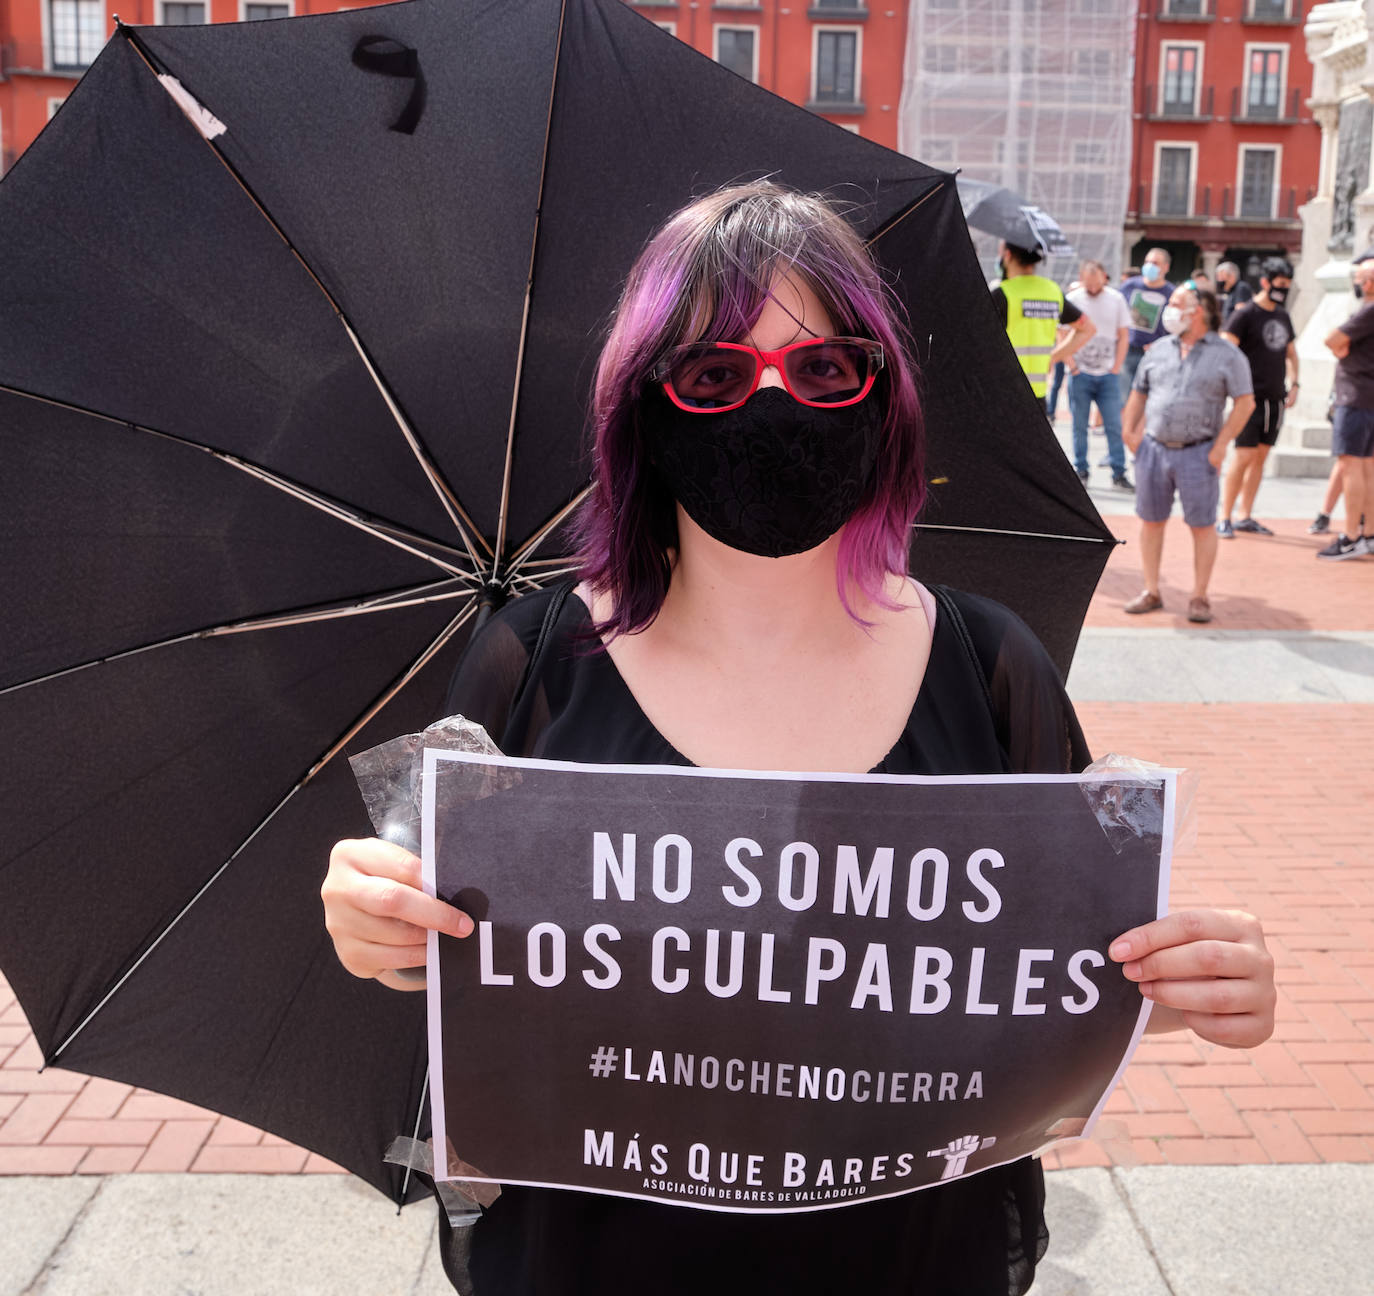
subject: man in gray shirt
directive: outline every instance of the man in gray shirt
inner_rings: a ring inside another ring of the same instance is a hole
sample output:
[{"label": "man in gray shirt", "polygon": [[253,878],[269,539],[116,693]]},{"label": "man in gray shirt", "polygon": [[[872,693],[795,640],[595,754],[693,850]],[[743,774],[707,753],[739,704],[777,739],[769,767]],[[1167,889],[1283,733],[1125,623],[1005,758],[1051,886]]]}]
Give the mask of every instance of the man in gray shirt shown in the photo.
[{"label": "man in gray shirt", "polygon": [[[1167,335],[1143,355],[1123,417],[1123,440],[1136,456],[1136,511],[1141,520],[1141,544],[1144,591],[1124,607],[1127,613],[1145,613],[1163,608],[1159,579],[1165,528],[1176,492],[1193,539],[1194,583],[1187,614],[1189,621],[1203,623],[1213,619],[1207,593],[1218,545],[1215,529],[1219,491],[1219,470],[1231,441],[1239,434],[1254,408],[1250,367],[1239,349],[1218,335],[1219,311],[1216,295],[1189,282],[1175,289],[1162,315]],[[1229,417],[1224,413],[1228,397],[1234,402]]]}]

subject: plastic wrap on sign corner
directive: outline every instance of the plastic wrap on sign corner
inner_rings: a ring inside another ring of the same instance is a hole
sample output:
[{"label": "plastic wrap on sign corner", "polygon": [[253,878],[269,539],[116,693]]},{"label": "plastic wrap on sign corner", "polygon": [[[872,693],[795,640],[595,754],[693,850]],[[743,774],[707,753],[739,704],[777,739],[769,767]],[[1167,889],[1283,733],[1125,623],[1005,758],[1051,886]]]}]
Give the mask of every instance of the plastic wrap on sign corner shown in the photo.
[{"label": "plastic wrap on sign corner", "polygon": [[1164,766],[1111,752],[1085,768],[1081,790],[1113,850],[1119,855],[1127,842],[1159,831],[1157,801],[1153,793],[1159,786],[1161,774],[1171,770],[1176,775],[1173,851],[1181,853],[1192,848],[1196,840],[1198,771]]},{"label": "plastic wrap on sign corner", "polygon": [[501,1186],[495,1183],[470,1181],[461,1177],[463,1172],[484,1178],[476,1168],[469,1166],[454,1156],[450,1145],[449,1166],[461,1175],[454,1179],[435,1181],[433,1147],[430,1141],[400,1136],[388,1148],[384,1158],[387,1162],[418,1171],[431,1179],[452,1228],[470,1227],[480,1219],[482,1209],[490,1206],[501,1196]]},{"label": "plastic wrap on sign corner", "polygon": [[399,736],[350,758],[351,768],[377,835],[418,855],[420,848],[421,810],[421,785],[424,749],[434,748],[488,755],[501,754],[482,726],[458,714],[439,721],[420,732]]}]

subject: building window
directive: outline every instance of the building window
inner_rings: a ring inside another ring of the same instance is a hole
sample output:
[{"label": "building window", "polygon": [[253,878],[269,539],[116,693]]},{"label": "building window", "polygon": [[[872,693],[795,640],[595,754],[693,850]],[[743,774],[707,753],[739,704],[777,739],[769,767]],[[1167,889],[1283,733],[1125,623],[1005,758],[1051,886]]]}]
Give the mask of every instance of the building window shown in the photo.
[{"label": "building window", "polygon": [[244,21],[253,21],[286,18],[290,16],[290,3],[245,3],[244,8]]},{"label": "building window", "polygon": [[1275,20],[1286,21],[1289,16],[1289,0],[1248,0],[1248,16],[1257,20]]},{"label": "building window", "polygon": [[65,101],[65,97],[49,97],[47,100],[47,118],[50,122],[60,109]]},{"label": "building window", "polygon": [[817,29],[815,53],[815,101],[819,103],[854,104],[858,101],[857,85],[858,35],[855,31],[837,31]]},{"label": "building window", "polygon": [[75,69],[87,67],[100,51],[105,39],[105,25],[104,0],[49,0],[49,11],[51,42],[51,66],[56,69]]},{"label": "building window", "polygon": [[1245,147],[1242,151],[1242,163],[1240,185],[1239,217],[1247,219],[1269,220],[1274,218],[1273,201],[1275,180],[1277,169],[1277,150],[1270,148]]},{"label": "building window", "polygon": [[951,138],[930,138],[925,141],[921,150],[921,160],[930,166],[945,167],[954,167],[956,160],[955,141]]},{"label": "building window", "polygon": [[1162,112],[1168,115],[1195,115],[1200,51],[1197,46],[1165,45],[1163,53]]},{"label": "building window", "polygon": [[205,3],[175,3],[171,0],[164,0],[162,7],[162,24],[167,25],[203,25],[207,20]]},{"label": "building window", "polygon": [[1170,16],[1193,17],[1200,17],[1205,15],[1205,0],[1167,0],[1166,11]]},{"label": "building window", "polygon": [[676,20],[668,20],[655,23],[658,27],[672,35],[676,36]]},{"label": "building window", "polygon": [[1161,146],[1158,151],[1155,214],[1188,216],[1191,186],[1192,149],[1185,147]]},{"label": "building window", "polygon": [[716,27],[716,61],[745,79],[752,81],[757,80],[756,55],[756,30],[752,28]]},{"label": "building window", "polygon": [[1282,92],[1283,50],[1278,48],[1261,49],[1255,48],[1249,51],[1249,64],[1248,87],[1245,116],[1257,118],[1279,118]]}]

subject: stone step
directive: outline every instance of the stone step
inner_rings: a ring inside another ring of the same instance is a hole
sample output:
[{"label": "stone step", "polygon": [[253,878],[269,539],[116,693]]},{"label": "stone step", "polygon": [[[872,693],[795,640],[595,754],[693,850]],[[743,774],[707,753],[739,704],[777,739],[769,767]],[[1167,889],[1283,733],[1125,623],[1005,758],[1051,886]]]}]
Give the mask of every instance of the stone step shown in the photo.
[{"label": "stone step", "polygon": [[1325,449],[1277,445],[1268,456],[1265,467],[1267,475],[1278,477],[1305,478],[1325,478],[1329,475],[1332,459],[1329,447]]},{"label": "stone step", "polygon": [[1331,449],[1333,429],[1331,423],[1324,420],[1319,423],[1309,423],[1296,429],[1300,437],[1300,444],[1302,448],[1321,451],[1329,455]]}]

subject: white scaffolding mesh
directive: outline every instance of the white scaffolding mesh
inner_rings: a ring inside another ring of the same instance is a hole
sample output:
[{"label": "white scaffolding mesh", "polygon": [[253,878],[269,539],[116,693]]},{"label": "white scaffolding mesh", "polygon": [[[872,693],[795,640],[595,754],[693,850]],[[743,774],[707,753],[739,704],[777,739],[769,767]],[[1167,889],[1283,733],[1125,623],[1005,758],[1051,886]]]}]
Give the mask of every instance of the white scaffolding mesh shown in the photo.
[{"label": "white scaffolding mesh", "polygon": [[[1098,258],[1115,280],[1121,268],[1123,227],[1130,181],[1133,75],[1137,6],[1134,0],[911,0],[899,127],[899,150],[928,164],[1010,187],[1056,219],[1074,247],[1074,255],[1049,258],[1039,270],[1065,284],[1075,276],[1080,258]],[[996,277],[996,238],[974,232],[975,245],[989,278]]]}]

